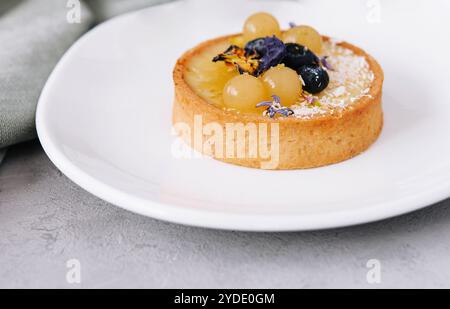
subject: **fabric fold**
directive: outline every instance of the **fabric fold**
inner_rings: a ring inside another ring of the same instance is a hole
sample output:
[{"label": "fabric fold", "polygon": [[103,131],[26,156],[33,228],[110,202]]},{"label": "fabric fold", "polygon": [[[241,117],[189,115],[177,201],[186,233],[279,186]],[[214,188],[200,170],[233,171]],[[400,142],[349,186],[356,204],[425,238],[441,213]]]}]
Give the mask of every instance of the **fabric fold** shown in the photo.
[{"label": "fabric fold", "polygon": [[14,7],[0,17],[0,41],[2,45],[0,52],[0,148],[32,139],[36,137],[34,120],[37,101],[48,77],[56,64],[67,49],[85,32],[93,25],[93,16],[90,10],[85,4],[81,3],[81,23],[68,23],[67,16],[69,9],[66,5],[66,1],[54,0],[33,0],[31,1],[24,1]]}]

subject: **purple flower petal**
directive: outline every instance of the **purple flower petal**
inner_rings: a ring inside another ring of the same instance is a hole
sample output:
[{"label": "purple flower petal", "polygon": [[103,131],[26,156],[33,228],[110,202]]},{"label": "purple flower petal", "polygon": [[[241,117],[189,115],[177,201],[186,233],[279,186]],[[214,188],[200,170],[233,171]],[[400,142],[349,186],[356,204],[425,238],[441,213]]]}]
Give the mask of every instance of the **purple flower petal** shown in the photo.
[{"label": "purple flower petal", "polygon": [[285,56],[286,52],[286,47],[284,43],[280,40],[274,36],[272,37],[266,37],[264,40],[264,54],[259,61],[259,66],[256,72],[256,76],[260,75],[269,69],[281,63]]},{"label": "purple flower petal", "polygon": [[284,107],[281,109],[277,110],[278,113],[283,115],[283,116],[287,117],[293,114],[294,114],[293,110],[289,108],[285,107]]},{"label": "purple flower petal", "polygon": [[268,111],[270,118],[273,118],[275,116],[276,112],[271,106]]},{"label": "purple flower petal", "polygon": [[276,112],[286,117],[288,116],[288,112],[285,110],[279,109],[281,110],[277,110]]},{"label": "purple flower petal", "polygon": [[262,102],[256,105],[256,107],[260,107],[267,106],[267,107],[272,106],[273,102],[271,101],[264,101],[266,102]]},{"label": "purple flower petal", "polygon": [[327,60],[328,57],[326,56],[321,58],[320,57],[320,61],[323,67],[324,67],[328,70],[330,71],[334,71],[334,69],[331,65]]},{"label": "purple flower petal", "polygon": [[281,100],[279,96],[275,95],[272,95],[273,100],[274,98],[275,103],[281,104]]},{"label": "purple flower petal", "polygon": [[295,28],[297,26],[296,23],[292,22],[289,22],[289,27],[291,28]]},{"label": "purple flower petal", "polygon": [[312,96],[305,93],[302,93],[303,98],[305,99],[308,104],[313,104],[315,102],[315,98]]}]

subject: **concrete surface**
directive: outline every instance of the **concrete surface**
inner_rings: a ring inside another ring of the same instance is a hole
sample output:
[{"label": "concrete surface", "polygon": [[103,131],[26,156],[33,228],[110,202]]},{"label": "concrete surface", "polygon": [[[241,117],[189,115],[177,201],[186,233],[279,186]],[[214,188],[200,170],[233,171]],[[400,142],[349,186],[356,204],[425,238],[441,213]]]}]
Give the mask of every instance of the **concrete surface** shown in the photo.
[{"label": "concrete surface", "polygon": [[[326,231],[302,233],[250,233],[215,231],[170,224],[139,216],[117,208],[91,195],[71,182],[54,167],[36,141],[11,148],[0,168],[0,288],[208,288],[328,288],[341,287],[374,288],[405,287],[450,288],[450,200],[417,212],[394,219],[362,226]],[[81,284],[69,284],[66,280],[66,261],[77,258],[81,267]],[[381,284],[369,284],[366,279],[367,270],[366,264],[369,259],[378,259],[381,264]]]}]

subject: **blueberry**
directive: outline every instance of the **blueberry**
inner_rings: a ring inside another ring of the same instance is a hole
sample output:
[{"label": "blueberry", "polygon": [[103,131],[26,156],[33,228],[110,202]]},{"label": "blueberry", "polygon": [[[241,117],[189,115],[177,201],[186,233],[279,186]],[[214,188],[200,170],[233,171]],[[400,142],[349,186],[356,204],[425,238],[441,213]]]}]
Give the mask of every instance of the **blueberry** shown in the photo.
[{"label": "blueberry", "polygon": [[314,64],[318,65],[320,61],[319,59],[313,52],[301,45],[293,43],[286,43],[286,55],[283,62],[286,66],[296,70],[305,65],[310,65]]},{"label": "blueberry", "polygon": [[316,94],[324,90],[328,86],[329,82],[329,76],[326,70],[325,70],[318,65],[305,65],[298,68],[297,72],[302,78],[305,84],[303,87],[303,89],[312,94]]},{"label": "blueberry", "polygon": [[249,55],[254,53],[255,52],[257,53],[259,57],[265,56],[266,50],[265,38],[257,38],[247,43],[245,47],[245,51],[246,55]]}]

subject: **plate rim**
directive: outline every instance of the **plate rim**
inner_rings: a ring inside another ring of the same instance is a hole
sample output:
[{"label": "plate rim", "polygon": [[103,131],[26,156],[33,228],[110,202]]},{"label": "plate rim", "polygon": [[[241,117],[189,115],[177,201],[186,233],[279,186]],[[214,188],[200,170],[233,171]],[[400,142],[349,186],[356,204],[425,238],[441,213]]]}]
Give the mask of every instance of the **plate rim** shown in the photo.
[{"label": "plate rim", "polygon": [[[382,220],[409,213],[435,204],[446,199],[450,196],[450,183],[445,183],[439,187],[396,200],[386,201],[356,210],[343,210],[323,213],[279,215],[242,213],[234,214],[221,211],[189,208],[145,199],[133,195],[100,181],[73,163],[58,147],[52,140],[51,131],[48,126],[46,110],[49,95],[53,89],[52,84],[70,56],[84,41],[104,27],[119,20],[138,14],[143,11],[155,9],[155,6],[117,16],[98,25],[83,35],[67,50],[53,70],[44,86],[38,101],[36,112],[36,128],[39,139],[45,152],[51,161],[62,173],[79,186],[90,193],[111,204],[134,213],[160,220],[184,225],[214,229],[259,232],[277,232],[321,230],[359,225]],[[176,5],[176,3],[162,4],[164,5]]]}]

